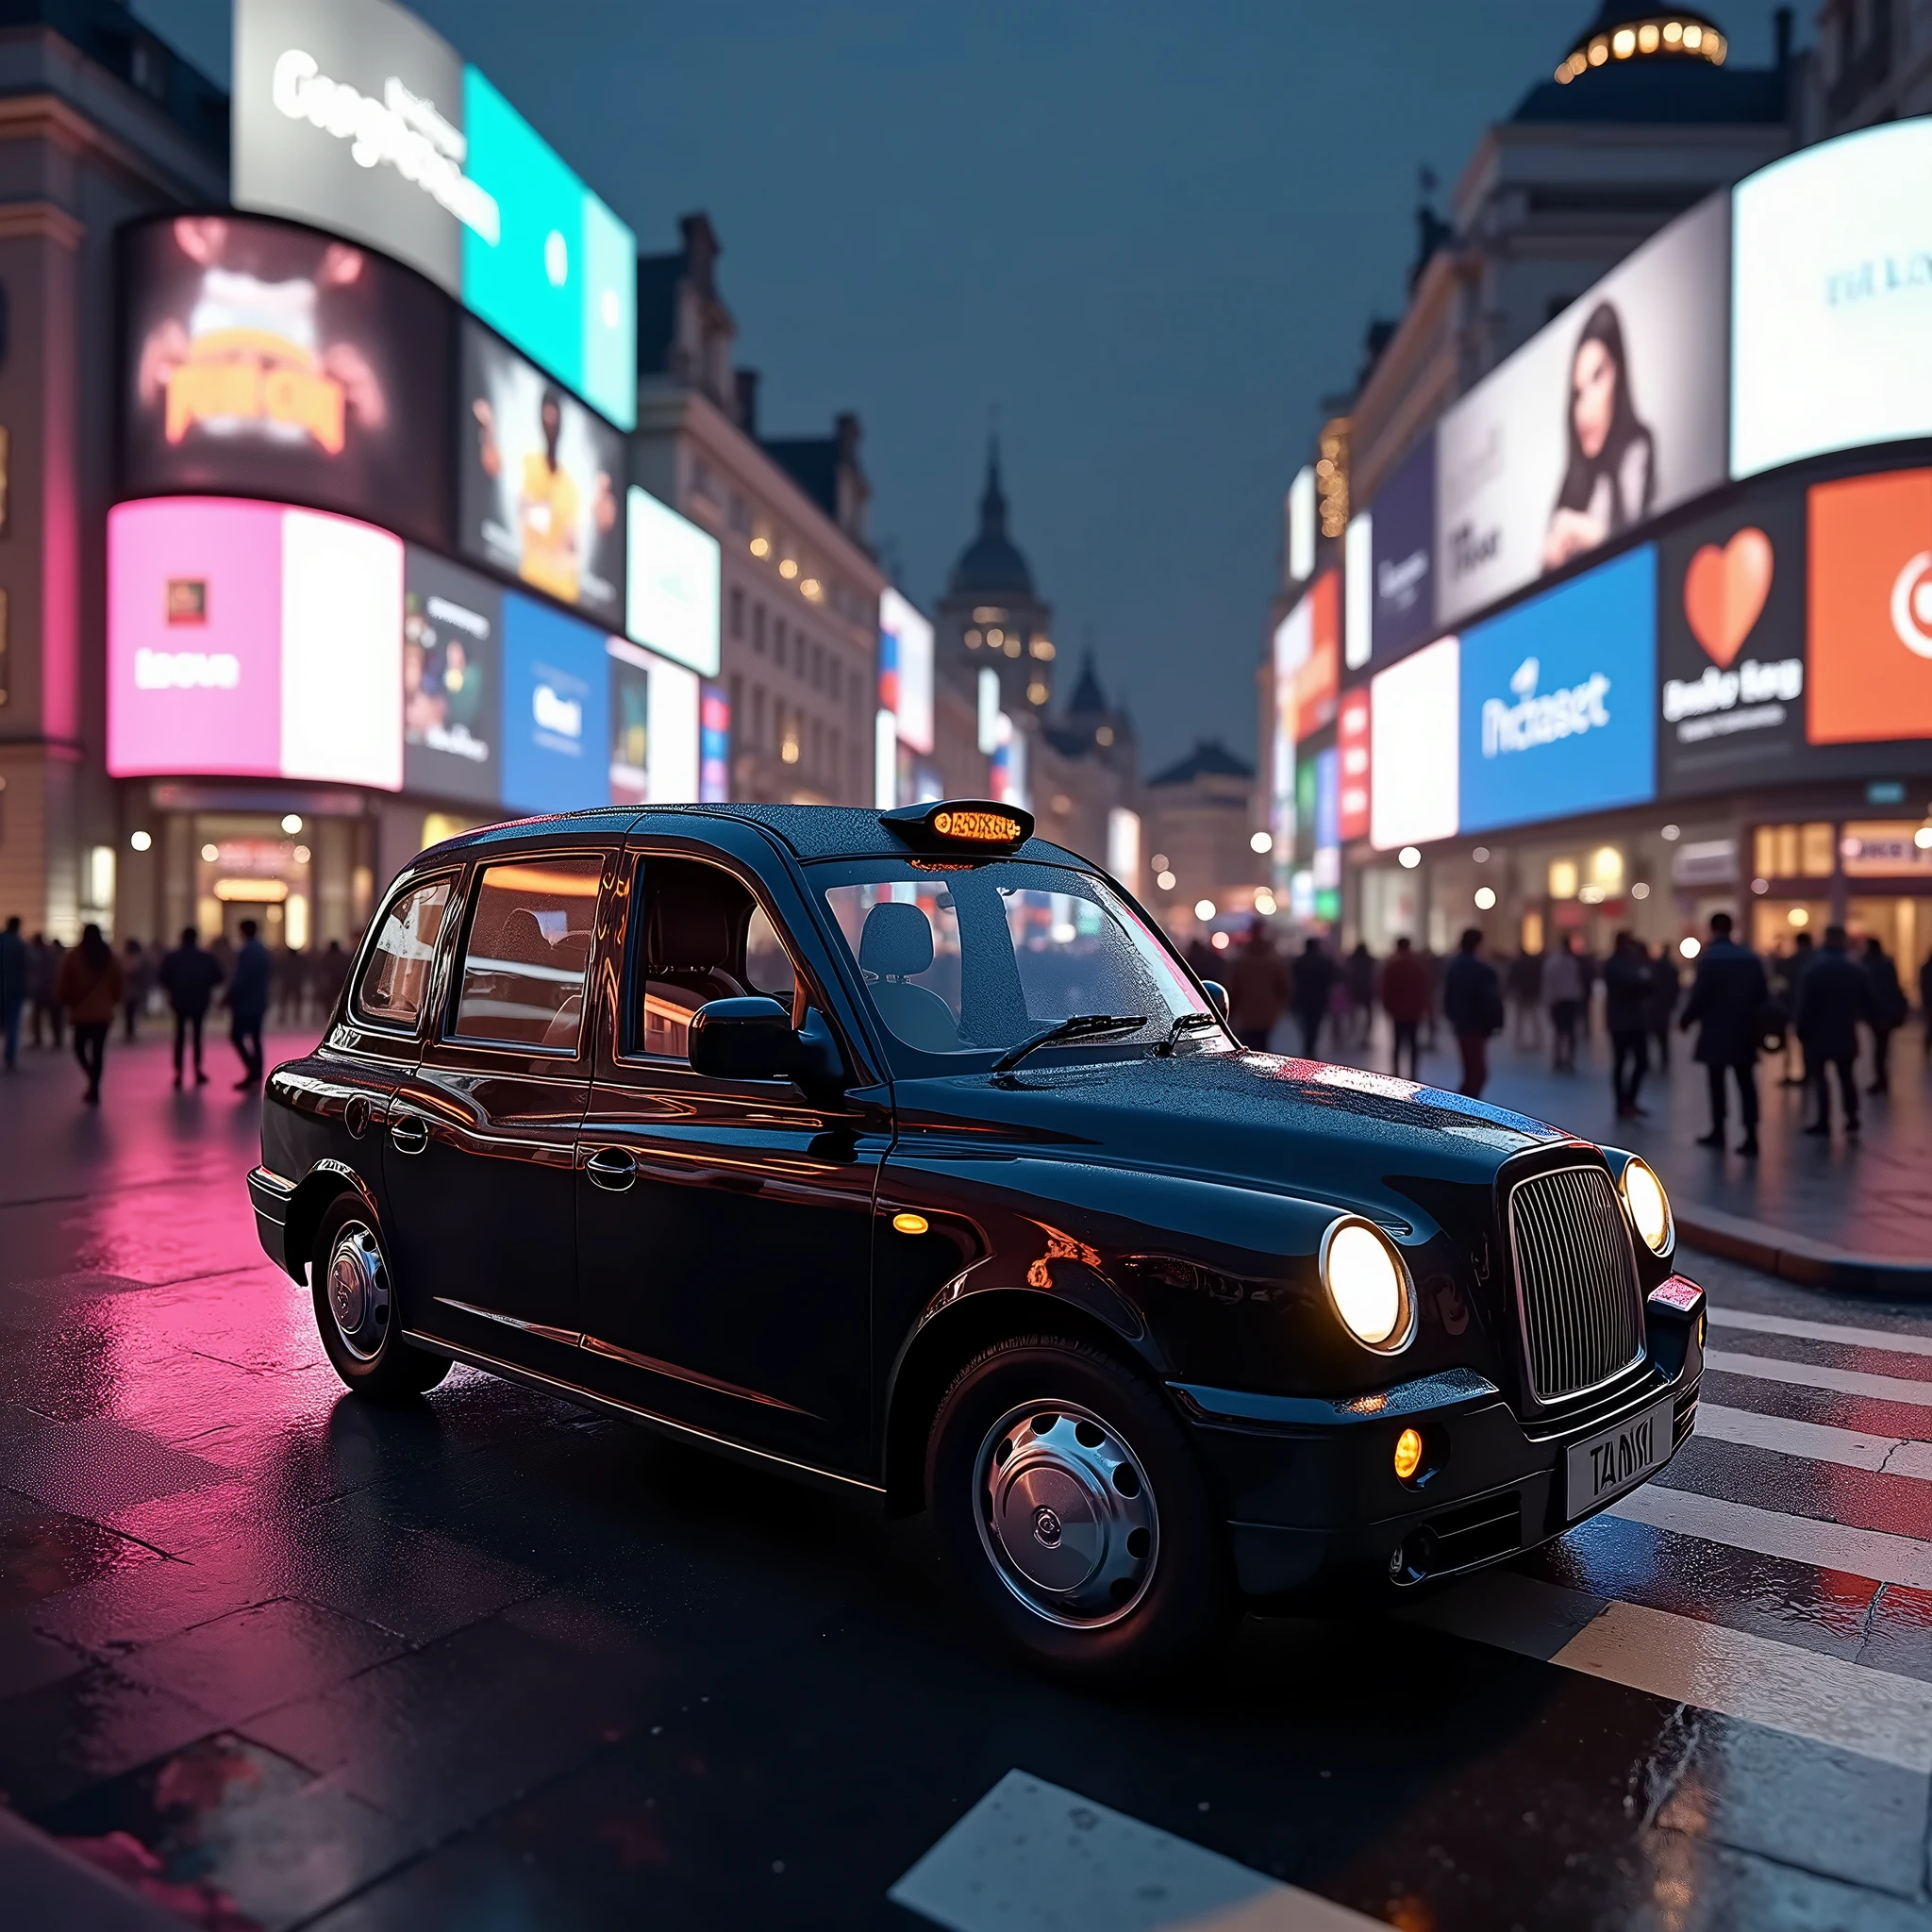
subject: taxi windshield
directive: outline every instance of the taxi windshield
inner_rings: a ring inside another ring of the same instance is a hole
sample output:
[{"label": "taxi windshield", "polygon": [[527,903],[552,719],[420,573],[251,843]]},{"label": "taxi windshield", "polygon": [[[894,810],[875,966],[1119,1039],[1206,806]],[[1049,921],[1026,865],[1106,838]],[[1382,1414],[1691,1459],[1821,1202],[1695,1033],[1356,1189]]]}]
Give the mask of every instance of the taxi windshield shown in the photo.
[{"label": "taxi windshield", "polygon": [[1072,868],[1011,861],[945,864],[906,860],[839,867],[839,880],[821,889],[903,1073],[950,1073],[1009,1051],[1063,1021],[1098,1014],[1138,1023],[1090,1041],[1045,1046],[1041,1057],[1113,1052],[1185,1039],[1194,1046],[1225,1041],[1212,1024],[1176,1028],[1176,1023],[1210,1009],[1161,941],[1100,876]]}]

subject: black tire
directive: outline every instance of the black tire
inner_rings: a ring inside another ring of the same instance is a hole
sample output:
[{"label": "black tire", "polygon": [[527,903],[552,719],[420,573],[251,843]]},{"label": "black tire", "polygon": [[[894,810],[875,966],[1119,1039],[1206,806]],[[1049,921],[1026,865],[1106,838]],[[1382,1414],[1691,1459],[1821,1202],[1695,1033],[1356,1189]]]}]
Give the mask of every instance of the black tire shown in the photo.
[{"label": "black tire", "polygon": [[325,1352],[347,1389],[374,1402],[397,1402],[414,1398],[441,1381],[451,1367],[449,1359],[408,1344],[403,1338],[400,1312],[391,1290],[389,1265],[376,1219],[358,1196],[343,1193],[326,1210],[317,1234],[309,1271],[315,1317]]},{"label": "black tire", "polygon": [[927,1494],[945,1562],[991,1621],[1031,1657],[1064,1675],[1090,1678],[1150,1675],[1184,1665],[1228,1627],[1234,1607],[1224,1538],[1198,1461],[1159,1393],[1145,1379],[1092,1345],[1048,1335],[1007,1340],[980,1353],[958,1373],[940,1404],[927,1442]]}]

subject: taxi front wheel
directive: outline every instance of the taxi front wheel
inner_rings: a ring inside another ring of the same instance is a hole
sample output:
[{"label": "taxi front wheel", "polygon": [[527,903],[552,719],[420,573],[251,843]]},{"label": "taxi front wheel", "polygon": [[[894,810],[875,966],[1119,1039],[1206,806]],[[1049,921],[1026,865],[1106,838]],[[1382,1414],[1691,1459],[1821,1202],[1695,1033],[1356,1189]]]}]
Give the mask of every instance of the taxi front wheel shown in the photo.
[{"label": "taxi front wheel", "polygon": [[998,1626],[1037,1659],[1065,1674],[1089,1676],[1141,1674],[1181,1664],[1226,1626],[1233,1604],[1224,1543],[1203,1476],[1177,1424],[1153,1387],[1096,1348],[1053,1336],[1010,1339],[983,1352],[960,1370],[939,1407],[927,1445],[927,1492],[945,1559]]},{"label": "taxi front wheel", "polygon": [[400,1312],[392,1294],[389,1265],[375,1220],[360,1200],[344,1194],[324,1216],[310,1261],[311,1291],[320,1337],[333,1367],[349,1390],[375,1401],[395,1401],[419,1394],[442,1380],[451,1366],[449,1359],[408,1345],[402,1337]]}]

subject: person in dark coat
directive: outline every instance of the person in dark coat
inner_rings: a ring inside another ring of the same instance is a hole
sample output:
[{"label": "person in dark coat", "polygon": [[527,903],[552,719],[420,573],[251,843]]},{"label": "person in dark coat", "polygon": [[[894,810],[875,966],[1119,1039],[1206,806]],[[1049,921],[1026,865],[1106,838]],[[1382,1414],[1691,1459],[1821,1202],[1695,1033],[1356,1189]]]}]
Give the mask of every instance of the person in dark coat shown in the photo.
[{"label": "person in dark coat", "polygon": [[1303,1058],[1316,1058],[1323,1019],[1328,1014],[1332,993],[1341,971],[1316,937],[1307,938],[1303,954],[1294,959],[1291,969],[1293,993],[1292,1002],[1301,1031]]},{"label": "person in dark coat", "polygon": [[1725,1144],[1726,1071],[1737,1083],[1744,1138],[1737,1150],[1744,1156],[1757,1155],[1758,1098],[1756,1084],[1756,1065],[1762,1010],[1768,1001],[1768,981],[1758,957],[1732,940],[1733,922],[1729,913],[1718,912],[1710,920],[1710,941],[1699,957],[1691,991],[1679,1021],[1680,1030],[1699,1029],[1694,1057],[1707,1067],[1712,1124],[1698,1144],[1721,1148]]},{"label": "person in dark coat", "polygon": [[225,996],[231,1018],[231,1041],[243,1064],[242,1077],[233,1084],[239,1092],[260,1085],[265,1060],[262,1035],[271,997],[272,963],[268,949],[259,939],[257,921],[244,918],[240,926],[242,943],[237,954]]},{"label": "person in dark coat", "polygon": [[1393,1040],[1392,1072],[1400,1078],[1406,1047],[1410,1079],[1419,1080],[1419,1027],[1429,1008],[1430,992],[1428,971],[1422,958],[1414,951],[1411,940],[1406,935],[1396,940],[1394,950],[1381,970],[1379,1001],[1391,1019]]},{"label": "person in dark coat", "polygon": [[1647,1017],[1659,1068],[1668,1073],[1671,1062],[1670,1038],[1676,1008],[1682,995],[1682,985],[1675,958],[1668,945],[1659,945],[1651,959],[1652,991]]},{"label": "person in dark coat", "polygon": [[50,941],[37,931],[28,942],[27,996],[31,1018],[31,1041],[36,1048],[43,1046],[43,1030],[51,1035],[51,1047],[58,1051],[64,1045],[66,1017],[56,994],[56,986],[65,949],[58,939]]},{"label": "person in dark coat", "polygon": [[1484,934],[1473,926],[1462,933],[1457,952],[1442,973],[1442,1013],[1457,1039],[1461,1057],[1463,1076],[1459,1091],[1468,1097],[1479,1097],[1488,1081],[1487,1048],[1490,1038],[1503,1029],[1505,1013],[1500,983],[1494,968],[1479,956]]},{"label": "person in dark coat", "polygon": [[221,968],[211,954],[200,948],[195,927],[183,928],[180,945],[164,958],[158,973],[158,981],[168,996],[175,1020],[173,1057],[175,1088],[180,1088],[183,1080],[184,1047],[192,1037],[194,1082],[197,1087],[208,1083],[203,1065],[203,1025],[214,991],[222,983]]},{"label": "person in dark coat", "polygon": [[28,953],[21,933],[21,920],[18,914],[8,917],[4,932],[0,932],[0,1041],[4,1041],[4,1065],[8,1073],[16,1071],[21,1017],[27,996]]},{"label": "person in dark coat", "polygon": [[124,978],[123,1011],[125,1040],[131,1042],[137,1038],[137,1024],[152,982],[152,972],[147,954],[139,940],[130,938],[125,943],[123,968]]},{"label": "person in dark coat", "polygon": [[88,1082],[83,1097],[86,1105],[99,1105],[106,1042],[125,991],[124,970],[97,923],[85,925],[78,946],[63,958],[55,992],[73,1026],[75,1055]]},{"label": "person in dark coat", "polygon": [[1541,1044],[1541,1020],[1544,958],[1542,953],[1525,948],[1509,964],[1507,976],[1507,989],[1516,1015],[1513,1038],[1516,1046],[1538,1050]]},{"label": "person in dark coat", "polygon": [[1876,936],[1867,937],[1860,962],[1872,989],[1873,1079],[1868,1091],[1874,1095],[1889,1094],[1889,1054],[1890,1038],[1908,1017],[1908,1005],[1895,965]]},{"label": "person in dark coat", "polygon": [[1780,963],[1774,985],[1774,1000],[1785,1017],[1787,1031],[1787,1049],[1781,1084],[1788,1087],[1807,1087],[1811,1083],[1795,1021],[1804,978],[1816,958],[1816,946],[1811,933],[1800,930],[1796,935],[1790,956]]},{"label": "person in dark coat", "polygon": [[1833,924],[1803,978],[1795,1022],[1817,1093],[1815,1118],[1803,1131],[1822,1138],[1832,1131],[1827,1067],[1834,1070],[1848,1136],[1859,1132],[1859,1103],[1856,1074],[1858,1023],[1875,1025],[1871,980],[1848,952],[1844,928]]},{"label": "person in dark coat", "polygon": [[1617,1118],[1627,1119],[1644,1114],[1638,1098],[1648,1067],[1647,1047],[1654,986],[1653,970],[1646,951],[1631,932],[1618,933],[1612,953],[1605,966],[1606,1022],[1612,1047],[1612,1081]]},{"label": "person in dark coat", "polygon": [[1266,1052],[1273,1031],[1288,1003],[1290,991],[1288,967],[1274,949],[1271,934],[1263,920],[1255,919],[1245,942],[1239,950],[1230,948],[1223,973],[1229,995],[1229,1024],[1244,1046]]}]

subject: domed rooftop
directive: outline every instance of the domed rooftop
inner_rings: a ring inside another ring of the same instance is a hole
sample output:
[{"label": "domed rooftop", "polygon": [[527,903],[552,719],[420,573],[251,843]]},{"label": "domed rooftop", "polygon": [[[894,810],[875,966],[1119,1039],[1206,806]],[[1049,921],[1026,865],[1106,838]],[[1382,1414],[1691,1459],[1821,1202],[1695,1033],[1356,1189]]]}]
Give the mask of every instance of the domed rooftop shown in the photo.
[{"label": "domed rooftop", "polygon": [[1607,0],[1596,19],[1586,28],[1556,69],[1554,79],[1566,86],[1591,70],[1630,61],[1690,59],[1721,67],[1729,48],[1724,35],[1707,14],[1690,8],[1662,10],[1624,0]]},{"label": "domed rooftop", "polygon": [[977,535],[960,554],[949,577],[949,595],[1004,592],[1031,597],[1034,584],[1026,559],[1007,534],[1007,503],[1001,484],[997,441],[990,444],[986,483],[980,501],[980,522]]}]

